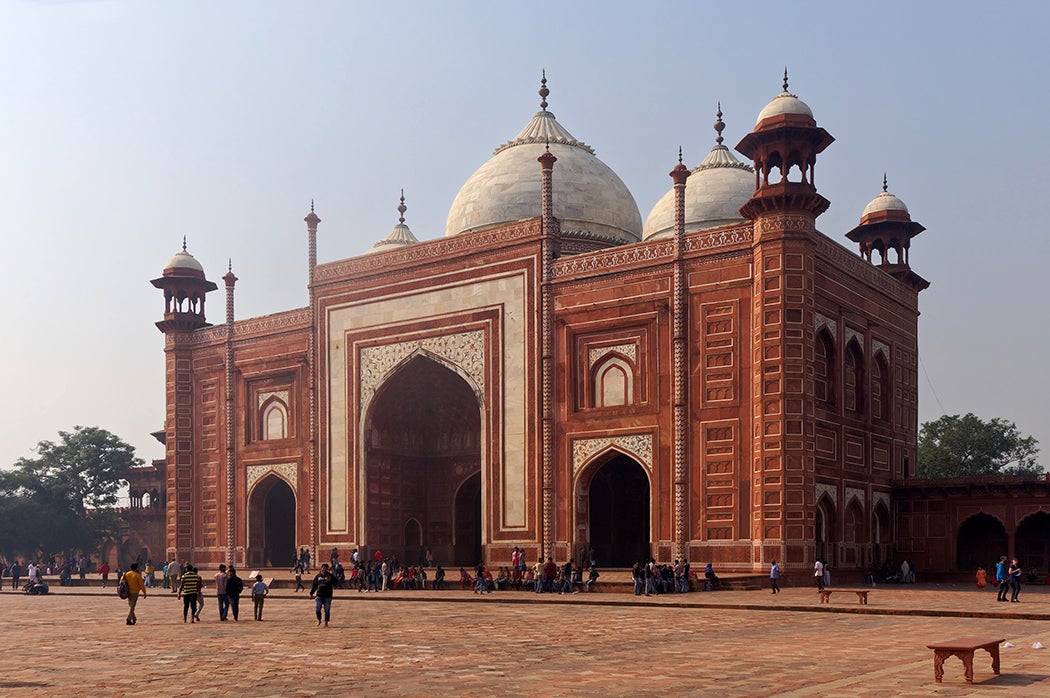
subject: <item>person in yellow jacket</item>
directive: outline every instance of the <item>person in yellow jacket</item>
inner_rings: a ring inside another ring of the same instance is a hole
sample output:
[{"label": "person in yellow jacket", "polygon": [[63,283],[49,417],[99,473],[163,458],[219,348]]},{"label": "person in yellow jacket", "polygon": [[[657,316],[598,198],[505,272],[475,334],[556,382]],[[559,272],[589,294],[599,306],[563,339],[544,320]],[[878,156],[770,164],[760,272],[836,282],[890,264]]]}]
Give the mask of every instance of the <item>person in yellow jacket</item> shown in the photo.
[{"label": "person in yellow jacket", "polygon": [[128,591],[128,598],[129,612],[126,619],[126,625],[135,625],[137,621],[135,610],[139,595],[140,593],[144,598],[147,594],[146,589],[142,575],[138,571],[139,566],[137,562],[131,564],[129,570],[123,574],[122,580],[126,583]]}]

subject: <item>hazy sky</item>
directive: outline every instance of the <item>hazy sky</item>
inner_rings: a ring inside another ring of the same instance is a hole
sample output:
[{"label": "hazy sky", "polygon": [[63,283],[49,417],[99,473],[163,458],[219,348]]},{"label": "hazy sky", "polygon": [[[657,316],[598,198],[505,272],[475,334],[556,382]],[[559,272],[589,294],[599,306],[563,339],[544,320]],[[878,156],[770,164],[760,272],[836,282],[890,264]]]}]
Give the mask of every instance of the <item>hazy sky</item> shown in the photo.
[{"label": "hazy sky", "polygon": [[[682,144],[687,165],[697,165],[713,144],[716,101],[721,100],[729,146],[749,132],[760,109],[778,93],[786,64],[793,92],[810,105],[819,123],[838,140],[817,159],[816,184],[833,205],[817,222],[823,232],[853,249],[845,237],[888,173],[889,187],[927,229],[911,246],[911,267],[933,283],[920,297],[921,413],[923,422],[949,412],[1006,417],[1043,442],[1043,465],[1050,465],[1049,374],[1041,370],[1050,344],[1043,290],[1050,245],[1045,219],[1050,151],[1047,30],[1050,3],[1040,2],[409,2],[178,2],[4,0],[0,2],[0,199],[3,399],[0,403],[0,467],[77,424],[102,426],[134,444],[146,460],[164,455],[149,433],[164,427],[164,340],[153,324],[163,313],[162,293],[148,285],[187,236],[189,250],[219,285],[229,257],[237,277],[237,316],[244,318],[306,305],[306,233],[302,219],[316,198],[320,262],[359,255],[392,230],[400,187],[405,189],[408,223],[419,240],[439,238],[456,191],[497,146],[515,136],[537,109],[540,70],[547,68],[551,112],[625,181],[643,217],[671,184],[668,174]],[[222,290],[211,295],[209,320],[223,321]]]}]

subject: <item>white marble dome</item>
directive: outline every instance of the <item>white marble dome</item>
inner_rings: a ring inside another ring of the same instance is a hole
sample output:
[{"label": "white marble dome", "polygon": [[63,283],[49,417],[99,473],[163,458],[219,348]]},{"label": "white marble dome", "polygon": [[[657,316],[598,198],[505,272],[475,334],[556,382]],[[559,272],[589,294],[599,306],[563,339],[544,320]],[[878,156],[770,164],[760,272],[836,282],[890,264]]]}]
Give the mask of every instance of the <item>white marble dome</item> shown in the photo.
[{"label": "white marble dome", "polygon": [[[453,236],[541,215],[541,168],[537,160],[549,142],[550,151],[557,159],[552,174],[554,215],[560,220],[562,235],[588,238],[612,244],[630,243],[640,240],[642,228],[639,210],[633,197],[621,179],[604,163],[595,156],[593,149],[576,139],[556,121],[554,114],[547,111],[544,98],[542,108],[514,139],[496,149],[492,157],[467,180],[453,201],[446,224],[446,236]],[[545,99],[547,93],[545,85],[540,93]]]},{"label": "white marble dome", "polygon": [[885,190],[874,198],[864,209],[862,215],[862,219],[867,216],[874,213],[884,211],[895,211],[910,215],[907,207],[902,200]]},{"label": "white marble dome", "polygon": [[787,71],[785,70],[782,92],[778,95],[763,108],[756,119],[756,126],[760,125],[766,119],[785,114],[792,114],[805,116],[815,121],[813,113],[810,107],[796,96],[788,91]]},{"label": "white marble dome", "polygon": [[204,278],[204,268],[193,256],[186,251],[185,241],[182,250],[176,253],[167,263],[164,268],[164,275],[182,275],[197,276]]},{"label": "white marble dome", "polygon": [[[685,223],[687,233],[745,221],[739,210],[753,195],[755,188],[754,170],[751,166],[741,163],[722,142],[719,134],[717,143],[700,165],[693,169],[686,182],[685,197]],[[643,229],[643,239],[671,236],[674,230],[675,197],[673,186],[654,206],[646,219]],[[722,123],[720,117],[715,127],[720,134]]]}]

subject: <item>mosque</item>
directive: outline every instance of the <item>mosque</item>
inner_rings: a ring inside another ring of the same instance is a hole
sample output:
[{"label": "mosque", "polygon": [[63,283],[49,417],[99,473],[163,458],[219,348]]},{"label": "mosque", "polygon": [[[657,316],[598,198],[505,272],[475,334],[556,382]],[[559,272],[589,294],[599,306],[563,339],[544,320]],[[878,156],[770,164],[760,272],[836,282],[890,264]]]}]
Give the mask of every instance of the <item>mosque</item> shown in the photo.
[{"label": "mosque", "polygon": [[759,572],[776,558],[785,570],[810,570],[818,557],[843,570],[868,568],[901,551],[895,536],[900,487],[916,475],[918,295],[929,283],[910,268],[911,240],[924,230],[884,182],[851,231],[828,237],[815,224],[830,203],[815,188],[816,157],[834,142],[807,104],[789,91],[786,72],[783,85],[736,147],[742,161],[724,144],[719,110],[713,148],[697,167],[674,164],[669,189],[644,219],[623,181],[549,112],[545,77],[538,113],[467,180],[452,203],[443,239],[418,241],[406,223],[403,195],[398,224],[365,255],[321,263],[316,260],[317,213],[306,215],[308,306],[262,317],[235,319],[233,270],[225,273],[225,322],[214,326],[205,318],[205,296],[218,288],[184,246],[151,283],[163,291],[166,376],[165,481],[166,555],[210,565],[287,566],[300,546],[326,558],[331,548],[395,554],[412,561],[426,547],[444,564],[507,563],[514,547],[564,560],[592,547],[602,567],[629,566],[640,557],[713,563],[724,571]]}]

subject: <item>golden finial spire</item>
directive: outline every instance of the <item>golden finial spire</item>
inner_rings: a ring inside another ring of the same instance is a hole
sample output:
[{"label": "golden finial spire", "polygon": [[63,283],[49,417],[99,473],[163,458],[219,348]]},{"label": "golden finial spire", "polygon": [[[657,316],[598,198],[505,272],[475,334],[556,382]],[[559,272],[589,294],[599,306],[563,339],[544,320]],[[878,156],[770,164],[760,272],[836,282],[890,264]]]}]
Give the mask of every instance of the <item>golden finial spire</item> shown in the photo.
[{"label": "golden finial spire", "polygon": [[399,219],[399,224],[404,224],[405,220],[404,215],[407,209],[405,202],[404,191],[402,187],[400,198],[400,203],[397,208],[400,214]]},{"label": "golden finial spire", "polygon": [[723,142],[722,132],[725,127],[725,125],[722,119],[723,114],[720,107],[720,100],[717,105],[716,121],[714,125],[717,135],[716,140],[716,144],[720,146]]},{"label": "golden finial spire", "polygon": [[550,92],[546,85],[547,81],[545,75],[545,68],[542,70],[541,87],[538,93],[541,97],[541,101],[540,105],[542,110],[546,113],[548,105],[546,99]]}]

